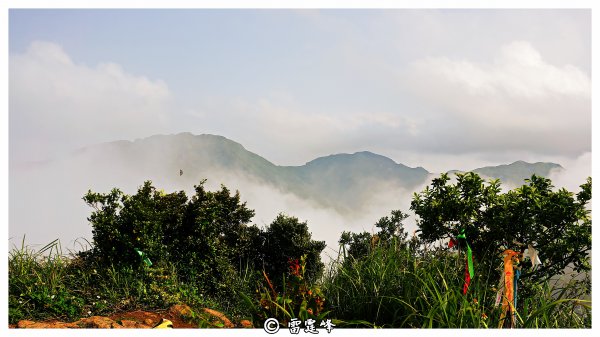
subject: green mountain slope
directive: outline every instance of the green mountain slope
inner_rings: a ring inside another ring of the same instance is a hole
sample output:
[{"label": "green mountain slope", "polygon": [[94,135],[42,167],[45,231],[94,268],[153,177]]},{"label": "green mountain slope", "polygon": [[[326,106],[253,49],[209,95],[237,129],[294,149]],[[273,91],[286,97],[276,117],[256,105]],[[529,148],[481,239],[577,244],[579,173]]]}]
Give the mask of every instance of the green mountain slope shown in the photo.
[{"label": "green mountain slope", "polygon": [[504,182],[513,184],[514,185],[519,185],[524,183],[524,180],[529,178],[534,174],[541,176],[547,177],[553,169],[564,169],[560,165],[553,163],[548,163],[538,162],[533,164],[522,161],[517,161],[508,165],[490,166],[476,169],[472,171],[479,174],[479,175],[499,179]]},{"label": "green mountain slope", "polygon": [[[102,169],[105,174],[117,174],[121,171],[136,172],[139,177],[159,177],[166,176],[190,186],[205,178],[236,187],[231,182],[232,178],[250,180],[311,201],[323,207],[330,207],[340,211],[352,211],[360,208],[376,195],[383,192],[402,193],[411,193],[420,185],[425,184],[432,174],[422,167],[412,168],[395,162],[390,158],[366,151],[349,154],[335,154],[315,159],[301,166],[279,166],[258,155],[247,150],[240,144],[221,136],[211,135],[194,135],[190,133],[182,133],[174,135],[157,135],[133,141],[120,141],[101,144],[78,151],[74,156],[81,158],[87,157],[90,162],[95,162],[93,169]],[[472,171],[489,178],[498,178],[508,184],[521,184],[533,174],[547,176],[551,170],[561,166],[553,163],[540,163],[530,164],[521,161],[506,165],[479,168]],[[180,169],[184,175],[179,176]]]}]

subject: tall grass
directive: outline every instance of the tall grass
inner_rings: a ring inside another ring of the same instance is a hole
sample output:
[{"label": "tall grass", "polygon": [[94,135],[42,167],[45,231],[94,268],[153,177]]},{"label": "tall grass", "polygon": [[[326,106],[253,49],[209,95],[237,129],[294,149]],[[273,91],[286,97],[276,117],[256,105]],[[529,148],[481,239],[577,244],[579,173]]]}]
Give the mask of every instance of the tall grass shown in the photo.
[{"label": "tall grass", "polygon": [[[338,327],[431,328],[498,328],[500,313],[494,303],[498,279],[486,280],[476,273],[467,293],[463,295],[464,256],[439,249],[416,251],[407,246],[394,243],[374,248],[369,254],[358,259],[346,258],[333,263],[320,285],[306,285],[307,290],[320,286],[327,307],[323,309]],[[72,254],[64,255],[57,240],[36,251],[23,244],[9,253],[9,323],[13,324],[22,319],[44,320],[49,319],[74,320],[89,315],[105,315],[120,311],[138,309],[164,309],[172,304],[185,303],[194,308],[210,307],[240,318],[247,318],[253,315],[244,301],[256,297],[256,277],[248,267],[234,282],[236,289],[231,294],[242,295],[239,302],[226,298],[218,298],[202,293],[200,283],[186,283],[179,280],[173,266],[165,265],[140,268],[105,266]],[[520,296],[517,311],[517,328],[591,328],[590,285],[587,279],[572,279],[529,285],[528,295]]]},{"label": "tall grass", "polygon": [[42,319],[54,317],[74,318],[78,316],[81,304],[81,298],[72,295],[68,282],[69,276],[67,272],[68,261],[62,256],[59,241],[55,240],[38,251],[35,251],[24,245],[24,239],[21,248],[12,250],[9,254],[9,317],[12,322],[25,317]]},{"label": "tall grass", "polygon": [[559,280],[536,285],[536,293],[542,296],[535,296],[525,299],[523,309],[519,318],[525,328],[591,328],[591,301],[586,299],[590,296],[587,280],[580,280],[572,277],[569,281]]},{"label": "tall grass", "polygon": [[[55,240],[39,250],[35,250],[23,244],[9,252],[8,270],[9,274],[9,323],[14,324],[23,319],[38,320],[56,319],[70,321],[93,315],[107,315],[121,311],[140,309],[150,310],[168,308],[171,304],[185,303],[194,308],[208,307],[240,316],[246,315],[244,306],[236,303],[229,298],[214,298],[202,292],[199,282],[194,284],[180,281],[173,266],[169,265],[140,268],[106,266],[73,254],[63,254],[59,241]],[[249,289],[250,280],[240,277],[235,283],[239,289]]]},{"label": "tall grass", "polygon": [[[482,280],[477,274],[472,281],[467,294],[463,296],[464,257],[441,250],[434,250],[418,253],[406,248],[393,244],[385,247],[377,247],[361,259],[333,263],[323,285],[323,290],[334,316],[345,322],[370,322],[373,326],[396,328],[493,328],[498,327],[500,311],[494,304],[496,294],[493,288],[498,280]],[[585,286],[580,282],[573,280],[563,285],[546,283],[535,286],[535,297],[520,299],[523,303],[518,307],[517,326],[525,328],[591,328],[591,303],[582,299],[585,295]],[[349,324],[346,326],[369,326],[364,324]]]}]

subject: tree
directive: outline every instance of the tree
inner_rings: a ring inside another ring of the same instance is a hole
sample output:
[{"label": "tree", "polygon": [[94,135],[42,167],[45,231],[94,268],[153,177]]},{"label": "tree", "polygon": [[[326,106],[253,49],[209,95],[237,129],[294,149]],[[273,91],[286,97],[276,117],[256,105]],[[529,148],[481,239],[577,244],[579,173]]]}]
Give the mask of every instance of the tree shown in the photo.
[{"label": "tree", "polygon": [[253,225],[248,225],[254,214],[253,210],[247,208],[245,202],[241,202],[239,192],[232,194],[226,186],[215,192],[205,190],[203,180],[195,188],[195,194],[189,199],[183,191],[168,194],[153,187],[151,181],[146,181],[134,195],[127,195],[115,188],[108,194],[89,192],[82,199],[95,210],[88,219],[93,227],[93,249],[81,255],[93,258],[107,266],[130,267],[141,270],[144,266],[138,252],[142,252],[158,268],[173,264],[181,281],[197,283],[200,288],[211,294],[222,294],[230,291],[233,281],[239,273],[249,268],[258,271],[265,270],[274,281],[278,281],[288,272],[289,262],[305,256],[306,262],[305,277],[312,282],[321,275],[324,268],[320,255],[325,247],[325,241],[313,241],[306,222],[300,222],[297,218],[280,214],[264,231]]},{"label": "tree", "polygon": [[411,207],[418,217],[417,224],[420,230],[420,237],[423,242],[430,243],[457,237],[463,231],[476,259],[485,266],[481,270],[493,270],[497,264],[499,254],[505,249],[521,251],[530,244],[540,252],[540,256],[544,263],[542,267],[534,270],[524,268],[522,278],[529,277],[533,280],[544,280],[563,272],[568,265],[573,265],[576,271],[590,271],[589,254],[591,247],[591,217],[587,206],[591,198],[591,177],[581,187],[581,191],[576,195],[564,189],[554,190],[550,179],[533,175],[523,186],[501,194],[500,183],[497,179],[486,183],[475,173],[457,174],[457,183],[452,184],[447,174],[443,174],[434,180],[424,191],[414,194]]},{"label": "tree", "polygon": [[247,208],[245,203],[240,202],[239,191],[232,195],[228,188],[222,185],[219,191],[213,192],[204,190],[205,179],[200,184],[195,186],[195,193],[187,204],[182,221],[175,227],[170,228],[175,238],[169,245],[173,259],[177,264],[180,275],[185,281],[198,281],[206,283],[206,287],[210,292],[225,291],[229,285],[227,281],[232,279],[236,269],[233,263],[241,253],[240,248],[236,245],[239,234],[248,224],[255,212]]},{"label": "tree", "polygon": [[252,241],[251,235],[258,235],[248,224],[254,214],[240,199],[239,191],[233,194],[223,185],[219,191],[213,192],[204,190],[204,181],[195,187],[195,193],[189,201],[184,191],[167,194],[162,191],[157,191],[150,181],[146,181],[134,195],[126,195],[116,188],[107,194],[96,193],[89,191],[82,199],[95,210],[88,219],[93,227],[93,249],[85,255],[101,261],[106,265],[127,266],[138,268],[143,267],[138,251],[143,253],[156,266],[176,265],[179,278],[189,282],[201,282],[203,289],[213,293],[227,290],[228,281],[232,279],[236,271],[233,262],[238,260],[240,256],[248,256],[248,240]]},{"label": "tree", "polygon": [[262,234],[264,245],[262,251],[261,266],[256,266],[259,270],[263,268],[268,275],[274,282],[277,287],[281,284],[282,276],[289,271],[290,262],[294,260],[299,260],[302,256],[306,255],[306,270],[304,275],[309,282],[314,282],[323,273],[324,265],[321,261],[320,255],[326,245],[324,241],[320,241],[312,240],[312,236],[308,229],[307,222],[301,222],[295,217],[279,214],[275,220],[268,226]]},{"label": "tree", "polygon": [[347,261],[358,259],[365,256],[370,253],[375,246],[386,246],[391,244],[395,244],[399,246],[405,246],[408,244],[406,240],[408,235],[404,229],[403,221],[409,216],[399,210],[392,210],[390,216],[386,216],[381,218],[375,223],[375,227],[380,229],[375,235],[365,231],[361,233],[353,233],[345,231],[341,235],[339,243],[343,251],[342,253],[345,258],[350,257]]},{"label": "tree", "polygon": [[88,220],[92,226],[93,242],[93,250],[89,253],[104,263],[120,266],[129,265],[136,267],[140,266],[140,257],[135,249],[143,252],[153,261],[157,263],[163,260],[168,260],[170,251],[166,248],[172,235],[171,229],[177,226],[182,220],[187,200],[184,192],[168,194],[158,191],[147,181],[140,187],[135,195],[127,195],[115,188],[106,194],[96,193],[89,191],[83,198],[86,203],[95,209]]},{"label": "tree", "polygon": [[404,242],[408,235],[404,229],[403,221],[408,218],[408,215],[404,213],[399,210],[391,210],[391,216],[386,216],[379,219],[375,224],[376,228],[381,228],[377,234],[379,242],[389,242],[396,238],[400,242]]}]

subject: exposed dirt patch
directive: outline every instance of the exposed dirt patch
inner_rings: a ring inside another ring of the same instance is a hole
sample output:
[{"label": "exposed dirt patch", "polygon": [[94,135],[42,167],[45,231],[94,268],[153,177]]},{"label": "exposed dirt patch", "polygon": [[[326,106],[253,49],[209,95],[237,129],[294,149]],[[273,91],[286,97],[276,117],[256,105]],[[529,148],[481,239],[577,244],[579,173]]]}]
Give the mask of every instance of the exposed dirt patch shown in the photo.
[{"label": "exposed dirt patch", "polygon": [[[16,325],[10,325],[9,328],[33,328],[48,329],[57,328],[61,329],[68,328],[87,328],[118,329],[122,328],[135,329],[149,329],[154,327],[160,323],[165,319],[172,322],[172,328],[198,328],[199,324],[192,310],[189,306],[180,304],[173,306],[167,310],[150,312],[140,310],[118,313],[106,317],[98,316],[94,316],[87,318],[83,318],[75,322],[63,322],[55,320],[51,320],[42,322],[36,322],[28,320],[19,321]],[[248,321],[244,320],[236,324],[232,323],[225,315],[215,310],[205,308],[198,314],[212,327],[217,327],[234,328],[238,327],[245,328],[252,328],[252,323]]]}]

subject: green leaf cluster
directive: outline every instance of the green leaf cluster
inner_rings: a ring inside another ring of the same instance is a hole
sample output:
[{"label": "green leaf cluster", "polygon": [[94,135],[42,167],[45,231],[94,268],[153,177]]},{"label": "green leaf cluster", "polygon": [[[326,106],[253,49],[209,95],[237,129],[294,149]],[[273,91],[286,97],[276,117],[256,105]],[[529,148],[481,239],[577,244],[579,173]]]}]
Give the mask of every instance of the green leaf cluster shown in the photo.
[{"label": "green leaf cluster", "polygon": [[529,278],[534,281],[546,280],[556,275],[562,274],[567,266],[572,266],[577,272],[590,270],[589,257],[591,250],[591,217],[588,203],[591,199],[591,177],[581,187],[581,191],[575,194],[563,188],[556,190],[549,179],[534,175],[520,187],[503,193],[498,180],[485,181],[475,173],[456,174],[456,181],[452,182],[446,173],[437,178],[423,192],[415,193],[410,207],[418,217],[419,237],[425,243],[432,243],[455,238],[463,230],[477,262],[482,264],[480,270],[494,272],[500,260],[499,256],[506,248],[522,252],[530,245],[537,250],[543,263],[542,267],[524,269],[521,278]]},{"label": "green leaf cluster", "polygon": [[307,255],[307,277],[312,280],[320,275],[324,267],[319,256],[325,246],[325,242],[312,240],[307,223],[291,217],[281,214],[264,230],[249,224],[255,212],[240,201],[240,192],[233,193],[223,185],[219,191],[207,191],[204,187],[205,180],[194,187],[195,193],[189,199],[184,191],[166,193],[153,187],[151,181],[146,181],[134,195],[127,195],[116,188],[105,194],[89,191],[82,199],[95,210],[88,219],[92,226],[93,241],[91,250],[82,253],[83,257],[96,261],[106,266],[129,267],[139,271],[149,267],[143,258],[151,260],[154,269],[169,268],[173,266],[178,278],[184,282],[198,284],[200,289],[210,294],[231,294],[230,289],[240,273],[249,271],[257,275],[263,270],[279,279],[287,272],[287,260]]}]

